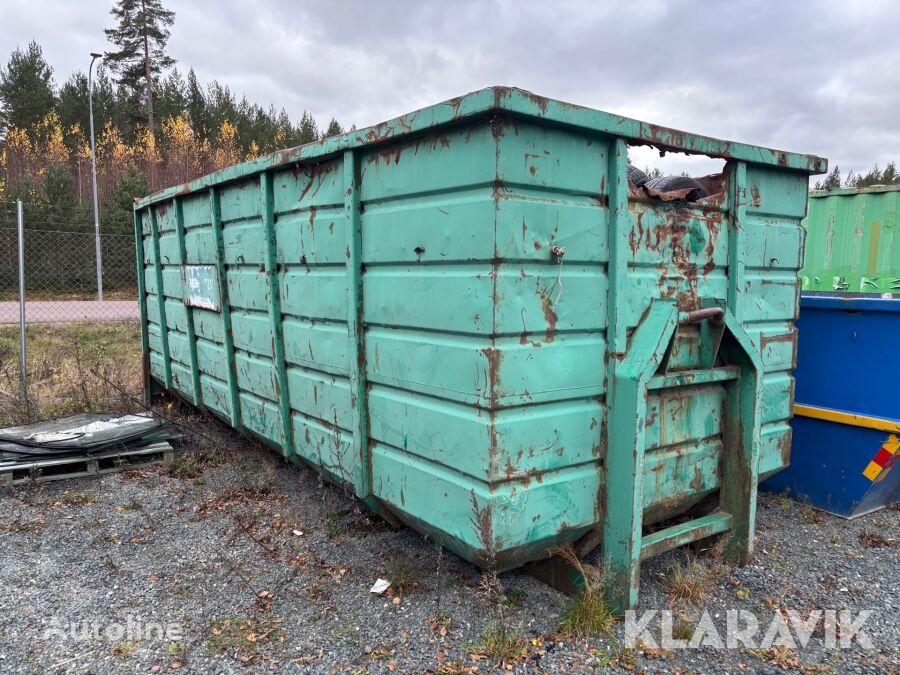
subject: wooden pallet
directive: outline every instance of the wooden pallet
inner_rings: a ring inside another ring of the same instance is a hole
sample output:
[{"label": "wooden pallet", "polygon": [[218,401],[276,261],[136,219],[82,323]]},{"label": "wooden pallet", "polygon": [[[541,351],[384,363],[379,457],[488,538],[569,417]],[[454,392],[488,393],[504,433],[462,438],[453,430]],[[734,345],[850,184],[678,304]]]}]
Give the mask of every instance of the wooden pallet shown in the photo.
[{"label": "wooden pallet", "polygon": [[34,481],[48,481],[107,474],[129,469],[134,469],[158,463],[163,463],[173,460],[174,450],[167,441],[160,441],[149,445],[130,449],[115,449],[89,455],[79,455],[52,459],[0,461],[0,485],[9,485]]}]

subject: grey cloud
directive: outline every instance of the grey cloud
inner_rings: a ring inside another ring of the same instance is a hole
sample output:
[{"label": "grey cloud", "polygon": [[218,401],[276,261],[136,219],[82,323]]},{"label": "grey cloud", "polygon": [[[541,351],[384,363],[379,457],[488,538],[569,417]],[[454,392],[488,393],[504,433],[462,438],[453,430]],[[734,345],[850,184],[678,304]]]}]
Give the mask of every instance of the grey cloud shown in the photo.
[{"label": "grey cloud", "polygon": [[[900,130],[896,122],[900,101],[900,52],[893,34],[900,18],[900,6],[885,1],[799,1],[776,3],[743,0],[721,3],[680,0],[625,3],[566,0],[558,2],[475,1],[337,0],[234,2],[230,0],[170,1],[178,16],[169,48],[184,70],[192,64],[202,80],[217,79],[256,102],[285,107],[295,118],[306,108],[323,124],[333,115],[345,124],[365,125],[493,83],[520,86],[541,94],[708,135],[823,155],[846,170],[859,170],[900,157]],[[43,45],[60,81],[86,64],[86,53],[102,42],[102,28],[109,24],[109,0],[32,2],[9,0],[0,36],[4,52],[35,37]],[[659,162],[651,152],[636,151],[639,164]],[[688,164],[676,156],[662,161],[672,171]]]}]

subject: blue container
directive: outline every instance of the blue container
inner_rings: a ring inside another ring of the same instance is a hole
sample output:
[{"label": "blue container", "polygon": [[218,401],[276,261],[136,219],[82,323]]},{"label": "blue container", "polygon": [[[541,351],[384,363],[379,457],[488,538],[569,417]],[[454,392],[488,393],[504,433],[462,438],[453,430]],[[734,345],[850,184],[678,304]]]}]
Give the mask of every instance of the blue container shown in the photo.
[{"label": "blue container", "polygon": [[761,484],[764,490],[788,494],[817,508],[848,518],[854,518],[900,500],[900,469],[891,470],[900,460],[900,353],[897,342],[900,331],[900,298],[804,293],[800,301],[798,356],[790,467]]}]

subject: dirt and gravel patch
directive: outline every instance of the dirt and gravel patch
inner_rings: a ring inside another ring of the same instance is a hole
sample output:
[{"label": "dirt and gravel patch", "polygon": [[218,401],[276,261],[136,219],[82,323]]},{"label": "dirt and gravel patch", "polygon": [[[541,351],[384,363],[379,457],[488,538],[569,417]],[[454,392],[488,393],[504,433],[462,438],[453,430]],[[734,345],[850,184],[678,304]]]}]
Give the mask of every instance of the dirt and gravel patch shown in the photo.
[{"label": "dirt and gravel patch", "polygon": [[[713,551],[672,552],[643,565],[641,608],[674,610],[673,637],[689,639],[705,609],[725,640],[727,610],[750,610],[759,617],[763,632],[778,609],[872,611],[864,626],[875,648],[827,649],[823,630],[815,629],[806,648],[668,649],[645,642],[627,649],[623,623],[616,623],[611,634],[581,636],[560,626],[572,626],[571,600],[521,572],[489,576],[407,528],[396,530],[364,511],[350,495],[213,423],[204,422],[204,431],[216,435],[171,465],[98,478],[6,489],[0,500],[0,672],[442,672],[590,672],[604,668],[653,672],[900,672],[900,580],[897,576],[900,512],[886,510],[850,523],[768,495],[759,500],[757,560],[741,570],[722,566]],[[383,596],[368,591],[379,576],[394,583]],[[652,621],[649,636],[659,638],[659,622]]]}]

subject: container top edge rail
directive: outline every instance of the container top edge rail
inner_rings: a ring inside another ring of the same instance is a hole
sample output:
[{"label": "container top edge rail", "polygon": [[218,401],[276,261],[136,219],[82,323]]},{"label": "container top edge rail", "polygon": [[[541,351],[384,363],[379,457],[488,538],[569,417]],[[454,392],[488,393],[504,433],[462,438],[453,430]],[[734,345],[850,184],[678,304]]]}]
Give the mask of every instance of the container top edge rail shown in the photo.
[{"label": "container top edge rail", "polygon": [[142,209],[152,204],[238,180],[265,171],[304,162],[320,161],[348,150],[380,144],[488,114],[503,113],[576,128],[599,134],[621,137],[632,145],[650,145],[661,150],[704,155],[714,158],[731,159],[811,174],[821,174],[827,172],[827,160],[817,156],[794,153],[688,133],[581,106],[543,97],[521,89],[503,86],[492,86],[414,111],[372,126],[271,153],[257,158],[157,192],[135,202],[134,209]]},{"label": "container top edge rail", "polygon": [[814,190],[809,193],[809,198],[823,198],[833,196],[850,196],[855,195],[900,192],[900,184],[889,184],[887,185],[875,185],[864,187],[851,187],[837,188],[829,190]]}]

